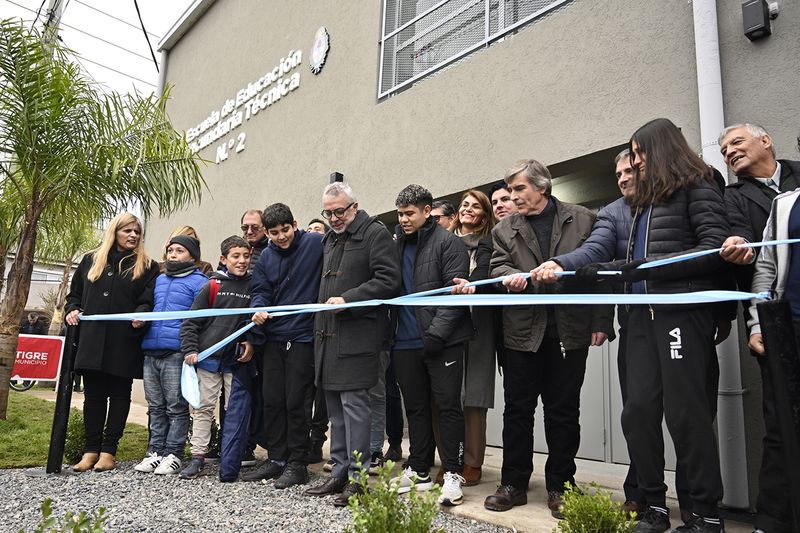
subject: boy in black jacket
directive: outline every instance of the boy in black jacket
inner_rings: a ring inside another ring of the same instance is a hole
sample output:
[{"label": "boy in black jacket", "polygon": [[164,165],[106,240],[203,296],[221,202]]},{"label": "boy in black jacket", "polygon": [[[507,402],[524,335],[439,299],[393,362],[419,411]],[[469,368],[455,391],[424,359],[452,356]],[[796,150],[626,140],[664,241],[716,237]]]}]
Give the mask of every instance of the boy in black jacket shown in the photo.
[{"label": "boy in black jacket", "polygon": [[[252,379],[249,362],[253,353],[252,345],[248,342],[229,344],[207,358],[198,362],[198,353],[212,346],[238,329],[244,324],[243,315],[220,315],[211,317],[188,319],[184,321],[181,330],[181,349],[186,363],[196,365],[200,394],[201,407],[193,410],[192,434],[190,439],[192,460],[180,474],[183,479],[195,479],[203,470],[217,398],[224,383],[226,412],[225,423],[222,432],[220,459],[220,481],[227,482],[237,480],[244,450],[247,444],[251,409],[251,397],[249,386]],[[209,282],[200,292],[192,305],[192,309],[227,308],[250,307],[250,246],[242,237],[232,236],[222,241],[220,262],[226,270],[213,273]]]},{"label": "boy in black jacket", "polygon": [[[243,474],[243,481],[256,481],[276,478],[275,487],[281,489],[308,482],[307,468],[309,449],[310,414],[306,402],[314,393],[314,316],[310,313],[276,317],[264,312],[254,313],[252,320],[259,325],[248,332],[248,339],[262,358],[263,415],[269,460],[256,470]],[[319,292],[323,255],[322,235],[299,230],[290,208],[281,202],[267,206],[262,216],[270,243],[263,251],[253,270],[251,307],[315,303]]]},{"label": "boy in black jacket", "polygon": [[[430,490],[432,486],[429,470],[433,463],[435,448],[431,403],[435,403],[439,410],[440,454],[445,471],[440,503],[447,506],[462,504],[464,421],[461,400],[465,343],[472,337],[473,330],[468,311],[463,307],[431,306],[403,306],[397,308],[397,325],[394,358],[395,369],[405,405],[409,427],[410,452],[403,474],[393,480],[401,494],[411,490],[412,480],[416,480],[416,490]],[[437,225],[430,213],[433,198],[430,192],[418,185],[410,185],[399,193],[396,203],[399,223],[396,236],[401,255],[402,295],[453,285],[453,279],[467,277],[469,270],[469,255],[461,239]]]}]

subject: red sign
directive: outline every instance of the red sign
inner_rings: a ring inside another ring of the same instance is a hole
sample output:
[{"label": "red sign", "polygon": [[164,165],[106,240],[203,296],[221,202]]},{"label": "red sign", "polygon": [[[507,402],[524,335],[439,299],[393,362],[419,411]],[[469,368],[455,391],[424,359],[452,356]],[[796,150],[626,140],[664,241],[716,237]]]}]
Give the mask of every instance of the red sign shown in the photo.
[{"label": "red sign", "polygon": [[58,379],[63,351],[64,343],[64,337],[54,336],[33,335],[19,334],[15,363],[11,375],[14,379],[54,381]]}]

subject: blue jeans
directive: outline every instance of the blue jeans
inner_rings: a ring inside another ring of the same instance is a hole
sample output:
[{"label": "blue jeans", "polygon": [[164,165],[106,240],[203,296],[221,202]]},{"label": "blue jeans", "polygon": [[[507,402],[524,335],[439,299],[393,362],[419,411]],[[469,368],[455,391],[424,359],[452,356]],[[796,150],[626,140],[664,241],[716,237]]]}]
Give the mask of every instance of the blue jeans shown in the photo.
[{"label": "blue jeans", "polygon": [[161,456],[172,454],[179,458],[183,458],[189,423],[189,407],[181,392],[181,374],[183,358],[179,351],[162,358],[145,356],[144,361],[143,377],[145,396],[148,404],[149,426],[149,451],[154,452]]}]

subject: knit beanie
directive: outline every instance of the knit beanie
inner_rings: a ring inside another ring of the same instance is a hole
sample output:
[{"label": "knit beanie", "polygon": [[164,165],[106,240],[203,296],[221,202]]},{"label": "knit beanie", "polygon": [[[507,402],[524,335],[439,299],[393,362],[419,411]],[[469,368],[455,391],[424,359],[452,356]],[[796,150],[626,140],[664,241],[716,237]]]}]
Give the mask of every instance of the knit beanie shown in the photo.
[{"label": "knit beanie", "polygon": [[167,245],[167,249],[173,243],[183,246],[190,254],[195,261],[199,261],[201,259],[200,244],[196,238],[186,235],[178,235],[171,238]]}]

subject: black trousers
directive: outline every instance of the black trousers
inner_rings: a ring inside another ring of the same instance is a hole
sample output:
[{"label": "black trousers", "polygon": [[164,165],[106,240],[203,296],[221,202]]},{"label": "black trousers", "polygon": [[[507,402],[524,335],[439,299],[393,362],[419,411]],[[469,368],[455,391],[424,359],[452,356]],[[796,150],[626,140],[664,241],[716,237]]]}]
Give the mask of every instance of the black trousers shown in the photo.
[{"label": "black trousers", "polygon": [[[775,408],[773,382],[768,363],[763,357],[759,357],[758,362],[760,367],[762,380],[762,404],[765,428],[765,433],[762,443],[762,460],[759,475],[759,491],[757,499],[757,515],[755,527],[768,533],[790,531],[794,528],[790,498],[791,492],[790,482],[786,468],[782,446],[780,428]],[[800,322],[795,321],[795,335],[800,345]]]},{"label": "black trousers", "polygon": [[117,451],[119,441],[123,434],[130,408],[132,384],[133,379],[111,375],[100,371],[83,371],[84,389],[84,416],[85,440],[84,452],[89,453],[96,453],[103,452],[115,455]]},{"label": "black trousers", "polygon": [[389,363],[386,372],[386,432],[388,443],[390,447],[399,447],[402,443],[404,425],[402,399],[400,388],[398,384],[394,363],[395,354],[390,353]]},{"label": "black trousers", "polygon": [[703,516],[717,516],[717,502],[722,498],[722,486],[712,410],[709,405],[708,379],[711,366],[710,358],[717,356],[711,348],[715,330],[713,310],[710,306],[665,310],[657,307],[652,310],[647,306],[631,307],[628,325],[627,358],[627,400],[623,409],[622,426],[631,456],[638,470],[638,484],[649,505],[666,506],[666,488],[664,481],[664,448],[661,423],[664,418],[674,443],[678,464],[685,466],[693,512]]},{"label": "black trousers", "polygon": [[326,434],[328,430],[329,419],[327,409],[325,394],[321,387],[315,388],[310,391],[308,402],[308,411],[313,413],[311,420],[310,433],[310,438],[312,442],[319,443],[324,443],[327,439]]},{"label": "black trousers", "polygon": [[410,447],[407,465],[420,474],[427,473],[433,464],[436,445],[433,428],[431,404],[435,402],[439,409],[440,457],[446,471],[462,473],[463,468],[464,419],[461,398],[463,376],[464,344],[445,348],[442,352],[431,354],[422,349],[394,351],[394,364],[408,419]]},{"label": "black trousers", "polygon": [[[716,354],[716,346],[711,344],[712,356],[709,360],[709,367],[707,387],[708,399],[713,421],[716,415],[719,377],[719,364]],[[619,332],[618,359],[618,371],[623,407],[625,406],[627,399],[627,381],[626,377],[627,367],[627,351],[626,347],[627,337],[625,325],[621,325]],[[675,472],[675,484],[680,509],[692,511],[693,507],[689,491],[689,486],[684,467],[678,462]],[[626,500],[647,503],[643,491],[639,489],[635,462],[631,459],[628,470],[623,486]]]},{"label": "black trousers", "polygon": [[503,456],[501,483],[526,490],[533,470],[534,428],[534,415],[540,395],[543,403],[545,434],[549,452],[545,467],[546,490],[564,492],[564,482],[575,484],[574,475],[576,471],[575,458],[580,442],[579,412],[580,408],[580,392],[584,378],[588,348],[562,352],[559,339],[546,337],[537,351],[529,353],[506,348],[506,359],[504,371]]},{"label": "black trousers", "polygon": [[281,460],[306,464],[309,450],[309,441],[310,420],[307,408],[307,400],[314,388],[314,350],[313,343],[285,342],[266,342],[264,348],[262,364],[264,377],[262,383],[263,410],[262,414],[266,432],[265,436],[269,458],[273,460]]}]

